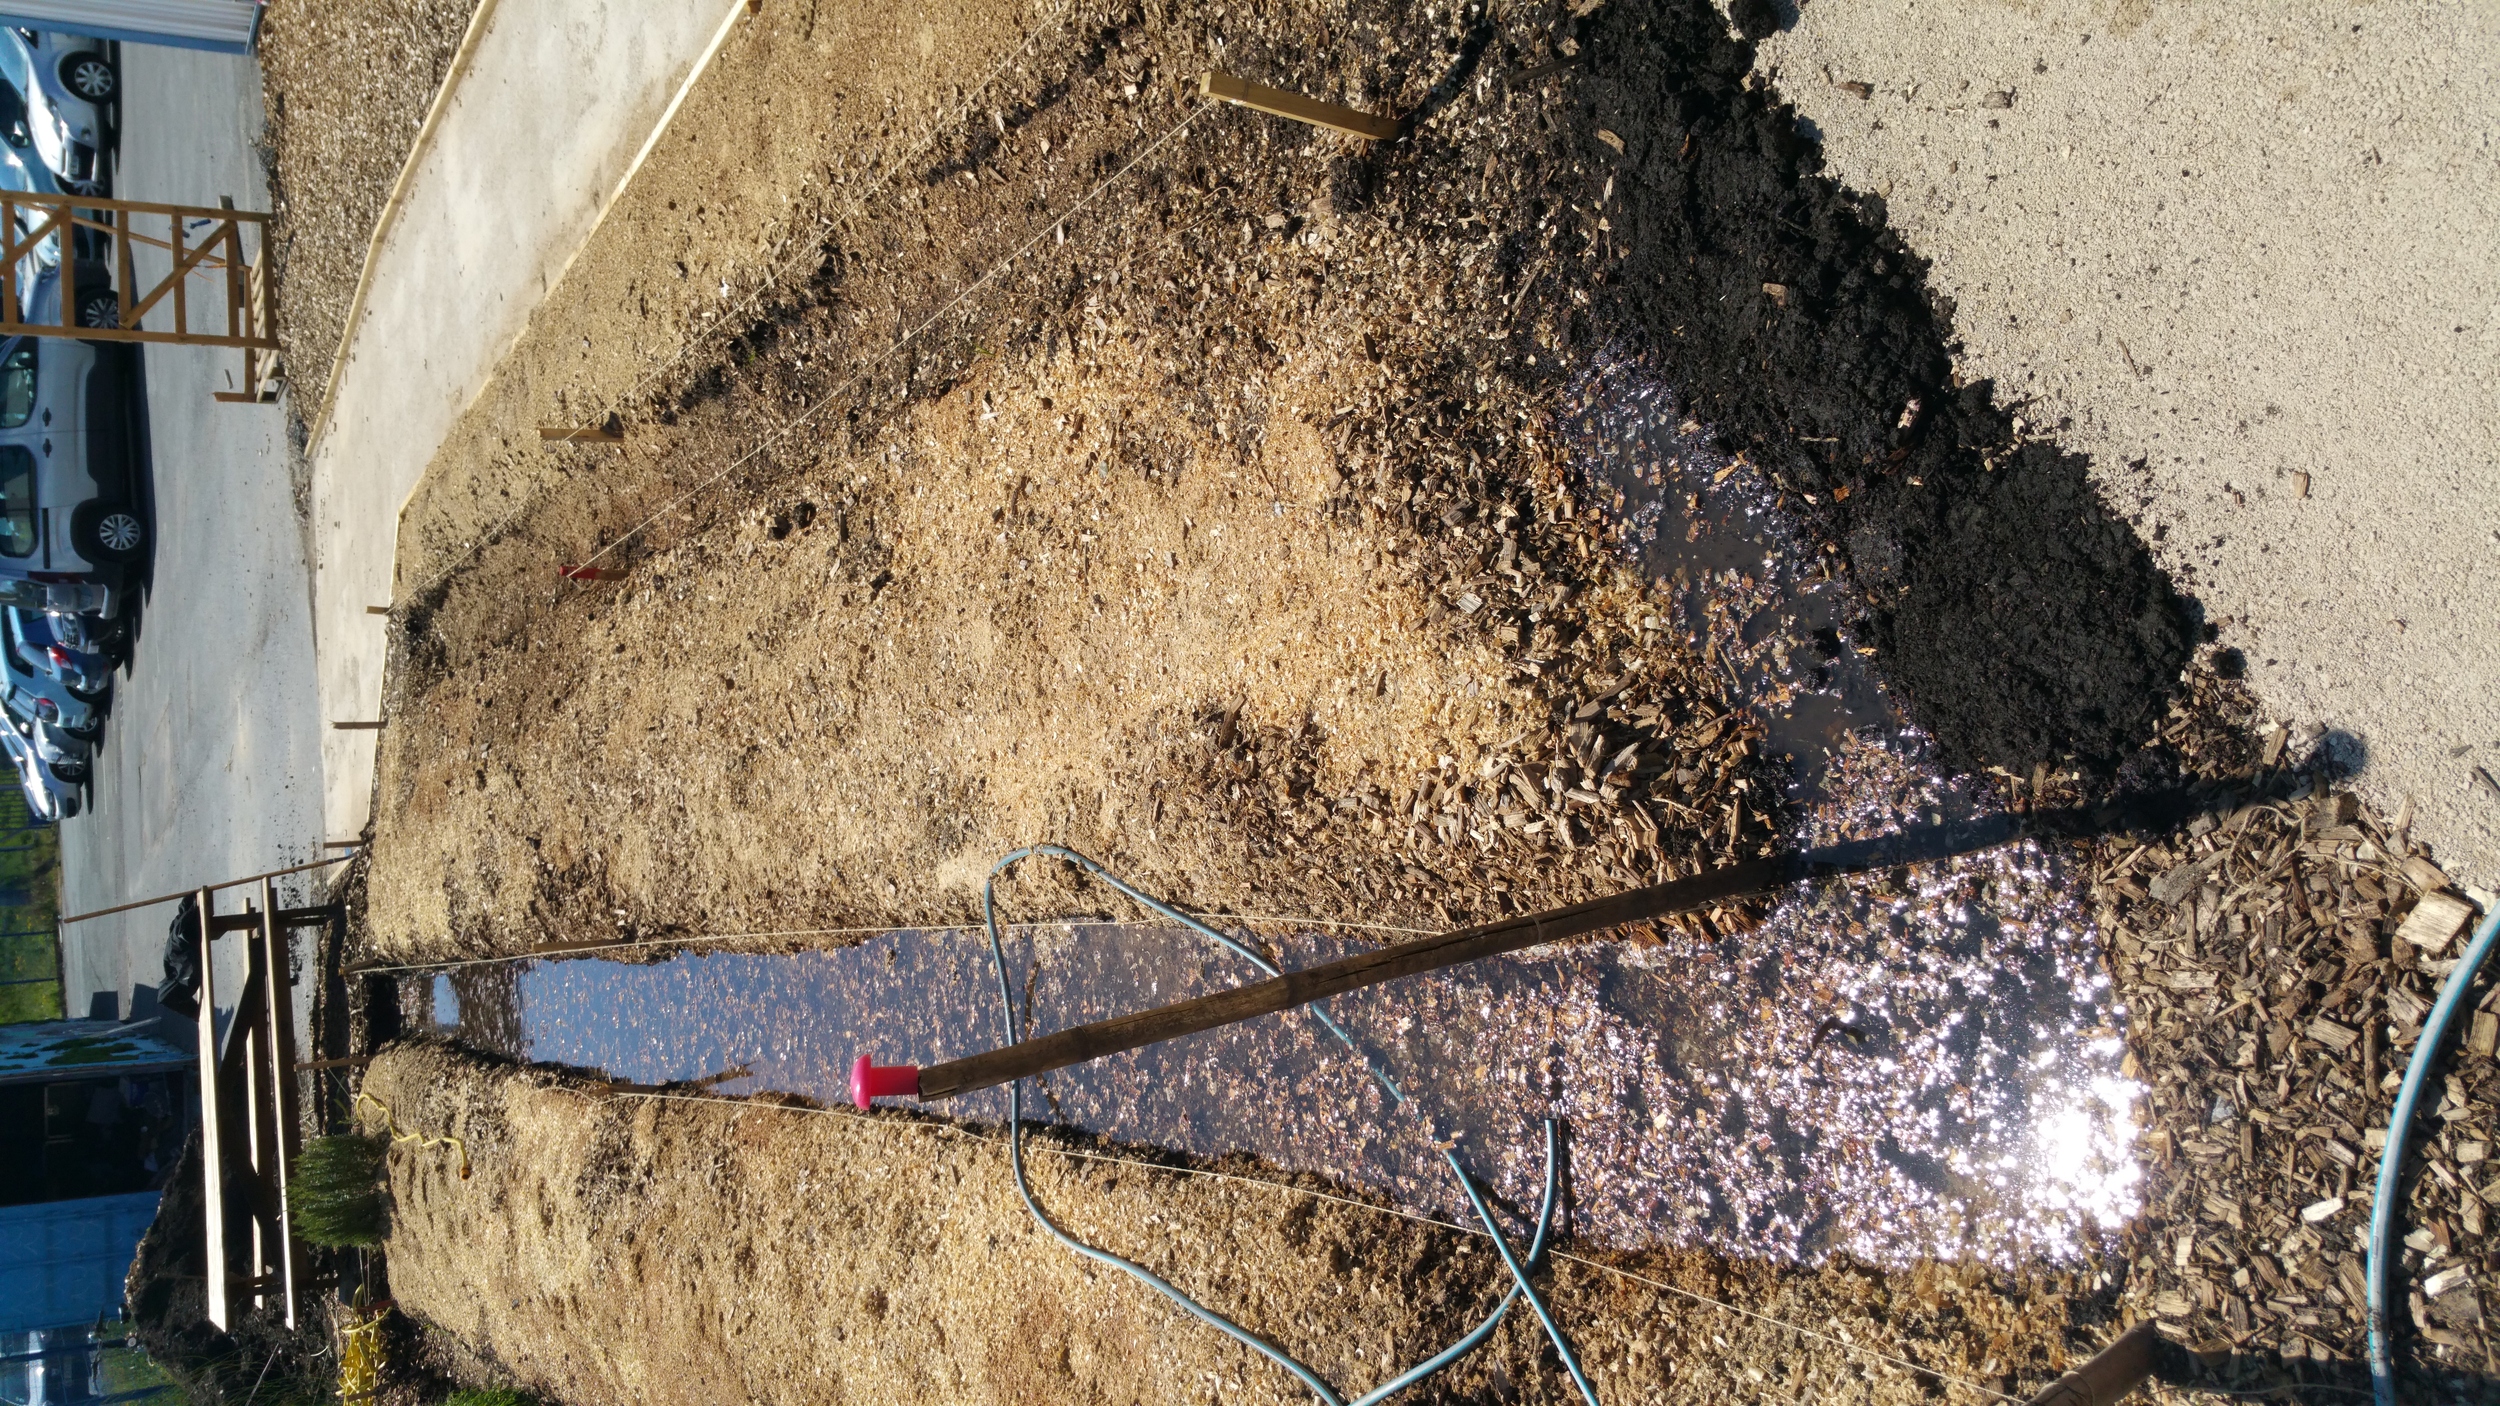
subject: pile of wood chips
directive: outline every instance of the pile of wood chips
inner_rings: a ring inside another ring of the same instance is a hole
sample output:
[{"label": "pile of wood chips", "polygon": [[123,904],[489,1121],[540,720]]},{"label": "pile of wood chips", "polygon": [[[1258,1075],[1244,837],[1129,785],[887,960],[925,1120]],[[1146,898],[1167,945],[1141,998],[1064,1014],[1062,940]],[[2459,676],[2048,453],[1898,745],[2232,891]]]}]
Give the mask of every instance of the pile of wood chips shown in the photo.
[{"label": "pile of wood chips", "polygon": [[[2300,1380],[2360,1383],[2367,1359],[2364,1247],[2392,1103],[2426,1015],[2462,948],[2477,906],[2404,832],[2316,781],[2274,785],[2281,796],[2208,811],[2163,842],[2110,842],[2097,885],[2115,978],[2131,1012],[2127,1071],[2152,1090],[2142,1151],[2150,1174],[2148,1213],[2128,1239],[2130,1316],[2151,1316],[2233,1385]],[[2402,1262],[2392,1273],[2400,1353],[2427,1388],[2467,1390],[2458,1372],[2491,1373],[2494,1359],[2478,1286],[2500,1263],[2487,1231],[2487,1202],[2500,1202],[2500,1168],[2491,1164],[2500,992],[2486,978],[2475,985],[2473,1013],[2436,1072],[2443,1094],[2416,1119]]]}]

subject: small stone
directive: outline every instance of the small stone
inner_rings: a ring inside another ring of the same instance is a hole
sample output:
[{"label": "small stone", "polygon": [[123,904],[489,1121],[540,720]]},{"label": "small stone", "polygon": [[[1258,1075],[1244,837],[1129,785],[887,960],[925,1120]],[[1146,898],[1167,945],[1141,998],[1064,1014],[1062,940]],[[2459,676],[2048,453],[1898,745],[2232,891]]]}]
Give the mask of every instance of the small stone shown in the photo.
[{"label": "small stone", "polygon": [[1874,90],[1871,84],[1862,81],[1850,80],[1833,85],[1841,91],[1862,101],[1871,99]]},{"label": "small stone", "polygon": [[1985,109],[2001,110],[2010,108],[2014,102],[2014,94],[2009,90],[1996,90],[1986,94],[1980,99],[1979,106]]}]

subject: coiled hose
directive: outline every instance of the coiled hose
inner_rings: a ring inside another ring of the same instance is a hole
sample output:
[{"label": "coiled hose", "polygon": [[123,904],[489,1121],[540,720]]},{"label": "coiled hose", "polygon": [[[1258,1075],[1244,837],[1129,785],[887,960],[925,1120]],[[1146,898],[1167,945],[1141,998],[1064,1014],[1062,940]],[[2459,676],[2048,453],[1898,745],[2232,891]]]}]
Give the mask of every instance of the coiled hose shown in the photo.
[{"label": "coiled hose", "polygon": [[2376,1406],[2397,1406],[2386,1298],[2395,1238],[2401,1174],[2417,1106],[2451,1022],[2500,935],[2500,910],[2485,919],[2451,974],[2421,1031],[2392,1111],[2373,1206],[2366,1259],[2369,1355]]},{"label": "coiled hose", "polygon": [[[1235,1339],[1294,1375],[1327,1406],[1374,1406],[1454,1363],[1485,1341],[1501,1324],[1514,1303],[1525,1297],[1588,1406],[1597,1406],[1597,1397],[1557,1321],[1528,1278],[1545,1251],[1556,1193],[1558,1166],[1557,1123],[1545,1122],[1545,1184],[1532,1242],[1524,1261],[1506,1239],[1474,1181],[1447,1147],[1442,1152],[1512,1279],[1512,1288],[1481,1323],[1446,1349],[1349,1403],[1312,1369],[1278,1347],[1200,1303],[1143,1266],[1077,1239],[1048,1218],[1031,1190],[1021,1155],[1021,1079],[1009,1083],[1010,1155],[1014,1184],[1029,1213],[1047,1233],[1076,1254],[1127,1273],[1196,1319]],[[1021,1037],[995,912],[994,885],[999,873],[1035,854],[1056,856],[1079,866],[1140,905],[1220,945],[1274,978],[1281,970],[1257,952],[1192,917],[1132,887],[1084,855],[1054,844],[1018,848],[995,863],[984,884],[984,915],[1009,1043]],[[1397,1109],[1408,1108],[1407,1096],[1318,1001],[1308,1008],[1360,1063]]]}]

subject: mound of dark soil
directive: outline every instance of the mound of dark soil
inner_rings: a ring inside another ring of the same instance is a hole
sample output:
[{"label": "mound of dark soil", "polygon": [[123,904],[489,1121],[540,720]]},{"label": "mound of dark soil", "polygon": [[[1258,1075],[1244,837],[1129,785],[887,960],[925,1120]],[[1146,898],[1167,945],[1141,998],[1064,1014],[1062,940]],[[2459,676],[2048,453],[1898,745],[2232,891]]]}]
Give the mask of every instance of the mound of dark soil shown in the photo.
[{"label": "mound of dark soil", "polygon": [[2098,499],[2081,458],[2026,435],[1984,384],[1959,385],[1952,368],[1950,314],[1925,285],[1926,264],[1887,228],[1881,199],[1852,193],[1818,174],[1821,159],[1788,105],[1750,82],[1751,53],[1706,2],[1607,6],[1576,25],[1585,71],[1572,79],[1573,143],[1614,190],[1603,216],[1623,255],[1596,276],[1600,335],[1627,328],[1725,438],[1746,450],[1844,550],[1869,596],[1870,627],[1896,691],[1956,770],[2072,759],[2107,771],[2156,725],[2194,641],[2183,602],[2127,526]]}]

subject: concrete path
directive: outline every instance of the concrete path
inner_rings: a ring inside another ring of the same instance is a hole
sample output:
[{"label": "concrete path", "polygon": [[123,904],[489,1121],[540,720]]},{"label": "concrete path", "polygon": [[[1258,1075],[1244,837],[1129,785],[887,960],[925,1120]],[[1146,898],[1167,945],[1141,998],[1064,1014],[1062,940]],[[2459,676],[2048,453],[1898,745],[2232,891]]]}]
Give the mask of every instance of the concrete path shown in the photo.
[{"label": "concrete path", "polygon": [[[87,814],[62,824],[64,911],[74,912],[302,861],[318,854],[321,775],[307,552],[292,489],[283,409],[213,402],[240,371],[240,354],[203,348],[148,347],[145,361],[158,547],[130,674],[121,679]],[[130,198],[210,205],[229,195],[245,210],[270,208],[255,145],[263,113],[257,65],[245,58],[126,45],[120,192]],[[80,1015],[95,992],[111,992],[127,1013],[134,985],[158,983],[169,905],[74,925],[64,931],[64,999]],[[142,277],[162,277],[164,255],[143,245],[137,253]]]},{"label": "concrete path", "polygon": [[1887,198],[1891,221],[1934,266],[1932,286],[1957,302],[1964,375],[1996,378],[2002,399],[2093,457],[2105,489],[2248,658],[2254,687],[2281,720],[2347,734],[2363,795],[2413,826],[2454,872],[2500,887],[2500,785],[2500,738],[2500,175],[2500,9],[2472,0],[2357,7],[2175,7],[2074,0],[1970,10],[1929,0],[1824,0],[1760,48],[1758,63],[1821,130],[1831,175]]},{"label": "concrete path", "polygon": [[[329,720],[376,717],[383,678],[383,622],[365,607],[389,603],[400,511],[457,414],[480,390],[583,240],[731,8],[717,2],[654,7],[613,0],[542,0],[494,12],[413,179],[401,215],[373,265],[366,309],[343,350],[347,360],[329,421],[313,431],[312,490],[317,556],[314,597],[322,709]],[[372,732],[330,732],[322,736],[326,823],[338,836],[357,834],[369,818],[375,745]]]}]

